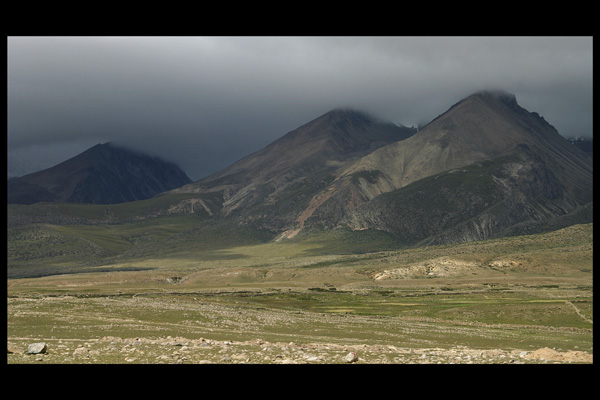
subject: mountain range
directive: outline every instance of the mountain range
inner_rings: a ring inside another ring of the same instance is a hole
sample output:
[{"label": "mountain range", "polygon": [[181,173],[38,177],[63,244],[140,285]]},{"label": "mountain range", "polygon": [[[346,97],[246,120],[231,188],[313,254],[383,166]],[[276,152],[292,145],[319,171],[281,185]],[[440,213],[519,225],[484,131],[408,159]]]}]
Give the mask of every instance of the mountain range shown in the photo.
[{"label": "mountain range", "polygon": [[335,109],[285,135],[261,150],[248,156],[219,172],[198,181],[173,190],[174,193],[203,193],[218,192],[223,194],[222,215],[235,217],[243,224],[247,224],[278,233],[295,224],[299,217],[318,202],[314,197],[327,189],[336,176],[336,171],[382,147],[410,137],[417,130],[381,121],[365,113],[347,109]]},{"label": "mountain range", "polygon": [[577,221],[591,221],[593,193],[593,165],[589,157],[563,137],[542,117],[519,106],[514,95],[502,92],[478,92],[460,101],[418,131],[383,122],[357,111],[334,110],[291,132],[269,146],[214,175],[173,190],[178,193],[219,192],[224,196],[221,214],[237,219],[238,224],[246,224],[275,233],[277,240],[292,238],[302,232],[338,229],[382,231],[404,245],[421,245],[459,242],[547,230]]},{"label": "mountain range", "polygon": [[117,151],[113,146],[99,145],[56,167],[9,182],[9,202],[31,203],[36,201],[105,203],[139,200],[145,198],[161,199],[162,211],[154,207],[151,215],[144,215],[146,208],[140,206],[137,218],[153,218],[158,215],[186,214],[202,211],[211,225],[220,224],[260,232],[264,240],[286,240],[326,231],[371,232],[388,237],[399,246],[417,246],[454,243],[551,230],[572,224],[593,222],[593,163],[590,157],[563,137],[542,117],[521,107],[513,94],[487,91],[476,93],[458,102],[421,129],[398,126],[357,110],[335,109],[286,134],[269,145],[214,174],[193,183],[174,165],[124,162],[114,155],[104,159],[105,170],[93,166],[97,155]]},{"label": "mountain range", "polygon": [[21,177],[8,180],[7,195],[9,204],[32,204],[40,202],[60,202],[106,204],[112,204],[147,199],[158,194],[191,182],[190,178],[175,164],[109,143],[96,145],[82,153],[53,167]]}]

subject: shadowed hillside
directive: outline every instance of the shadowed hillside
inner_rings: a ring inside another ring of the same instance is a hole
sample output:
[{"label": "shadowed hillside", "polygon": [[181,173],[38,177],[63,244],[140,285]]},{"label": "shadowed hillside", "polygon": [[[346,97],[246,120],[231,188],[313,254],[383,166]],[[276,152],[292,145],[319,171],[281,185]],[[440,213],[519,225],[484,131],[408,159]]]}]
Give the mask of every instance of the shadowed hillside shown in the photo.
[{"label": "shadowed hillside", "polygon": [[7,181],[8,204],[32,204],[42,202],[60,202],[106,204],[112,204],[147,199],[161,193],[191,182],[185,173],[174,164],[107,143],[99,144],[76,156],[51,168]]}]

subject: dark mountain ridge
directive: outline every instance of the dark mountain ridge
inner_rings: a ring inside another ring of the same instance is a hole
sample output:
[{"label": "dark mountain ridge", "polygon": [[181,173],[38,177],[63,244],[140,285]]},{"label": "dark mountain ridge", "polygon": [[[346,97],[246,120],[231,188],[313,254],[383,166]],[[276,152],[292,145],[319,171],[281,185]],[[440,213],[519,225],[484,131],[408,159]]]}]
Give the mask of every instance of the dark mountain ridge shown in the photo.
[{"label": "dark mountain ridge", "polygon": [[372,229],[389,233],[403,244],[418,245],[477,240],[511,234],[535,232],[567,221],[590,222],[593,196],[593,165],[587,156],[563,137],[537,113],[531,113],[519,106],[514,96],[501,93],[480,92],[460,101],[410,138],[377,150],[354,163],[341,172],[328,190],[334,193],[301,225],[325,230],[343,226],[352,229]]},{"label": "dark mountain ridge", "polygon": [[76,156],[53,167],[17,178],[8,181],[7,194],[9,204],[32,204],[40,202],[60,202],[106,204],[112,204],[147,199],[161,193],[191,182],[185,173],[175,164],[130,150],[111,143],[96,145]]},{"label": "dark mountain ridge", "polygon": [[221,171],[199,180],[178,190],[191,192],[209,190],[231,182],[235,183],[240,181],[239,175],[245,176],[244,182],[249,181],[261,182],[286,173],[291,169],[313,171],[329,165],[340,166],[335,162],[342,163],[357,159],[384,145],[405,139],[415,133],[415,129],[379,121],[364,112],[347,109],[335,109],[288,133],[264,148],[244,158]]},{"label": "dark mountain ridge", "polygon": [[205,193],[219,191],[223,193],[224,201],[222,214],[226,215],[235,214],[240,216],[244,223],[252,222],[264,228],[277,231],[292,223],[295,218],[294,212],[300,212],[315,194],[326,187],[334,177],[335,171],[380,147],[409,137],[415,133],[417,129],[398,126],[391,123],[381,121],[363,112],[347,109],[335,109],[288,133],[264,148],[248,156],[219,172],[210,176],[172,191],[176,193]]},{"label": "dark mountain ridge", "polygon": [[581,152],[571,145],[555,129],[536,113],[531,113],[517,105],[514,95],[501,95],[495,92],[479,92],[460,101],[454,105],[445,113],[439,116],[408,140],[378,150],[351,166],[344,174],[349,174],[362,170],[373,170],[376,165],[389,184],[397,188],[439,172],[508,154],[520,144],[526,144],[530,146],[544,158],[550,157],[558,161],[565,168],[571,166],[591,173],[591,164],[581,156]]},{"label": "dark mountain ridge", "polygon": [[371,230],[388,234],[404,245],[484,239],[500,235],[534,231],[569,221],[588,222],[593,198],[593,165],[587,156],[563,137],[542,117],[521,107],[512,93],[483,91],[462,99],[418,131],[379,121],[365,114],[351,110],[334,110],[290,132],[266,147],[216,174],[178,189],[173,192],[223,192],[224,203],[220,215],[235,218],[239,225],[247,225],[271,232],[281,240],[294,237],[300,233],[334,229]]},{"label": "dark mountain ridge", "polygon": [[[590,223],[593,219],[593,163],[591,158],[563,137],[542,117],[521,107],[514,95],[498,92],[478,92],[458,102],[418,131],[376,119],[362,112],[344,109],[333,110],[303,125],[219,172],[163,193],[147,205],[148,213],[141,207],[128,207],[127,219],[136,221],[175,214],[198,217],[198,227],[180,234],[206,239],[208,232],[219,232],[224,238],[236,232],[251,232],[262,240],[283,240],[328,230],[353,235],[391,239],[399,247],[445,244],[552,230],[578,223]],[[35,221],[52,220],[46,211],[38,210]],[[68,169],[74,174],[81,173],[82,168],[73,165]],[[110,223],[103,217],[89,223]],[[118,213],[109,222],[119,224]],[[103,183],[115,185],[117,177]],[[64,214],[61,220],[70,220]]]}]

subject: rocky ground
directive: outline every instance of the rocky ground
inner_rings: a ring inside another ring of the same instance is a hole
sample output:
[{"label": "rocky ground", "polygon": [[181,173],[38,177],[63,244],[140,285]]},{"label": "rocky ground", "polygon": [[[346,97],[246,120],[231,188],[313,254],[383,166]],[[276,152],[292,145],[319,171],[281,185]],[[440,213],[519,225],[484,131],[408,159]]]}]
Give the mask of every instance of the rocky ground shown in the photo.
[{"label": "rocky ground", "polygon": [[[280,292],[259,291],[150,293],[145,295],[78,296],[70,295],[24,295],[8,297],[8,364],[347,364],[546,364],[593,363],[589,329],[530,325],[490,324],[465,320],[463,314],[456,314],[462,321],[450,320],[454,315],[446,309],[437,316],[445,319],[422,316],[417,313],[388,316],[352,313],[374,303],[382,311],[385,307],[416,307],[417,299],[361,296],[357,293],[336,293],[306,290],[280,296]],[[308,311],[298,309],[302,302],[328,308]],[[560,309],[568,313],[579,312],[578,308],[571,304]],[[485,292],[484,300],[491,301],[492,292]],[[525,312],[523,306],[514,312]],[[362,301],[351,303],[358,296]],[[436,298],[436,304],[445,302]],[[286,301],[285,307],[277,301]]]},{"label": "rocky ground", "polygon": [[592,354],[581,351],[559,352],[549,348],[543,348],[533,351],[489,349],[482,350],[459,347],[450,349],[430,348],[413,349],[378,345],[343,345],[328,343],[301,344],[292,342],[286,343],[274,343],[258,340],[246,341],[242,342],[201,339],[190,340],[178,337],[169,337],[153,339],[145,338],[134,338],[128,339],[108,336],[95,340],[69,340],[65,339],[34,343],[26,340],[9,339],[7,361],[12,364],[32,363],[53,364],[262,364],[442,364],[554,364],[593,363]]}]

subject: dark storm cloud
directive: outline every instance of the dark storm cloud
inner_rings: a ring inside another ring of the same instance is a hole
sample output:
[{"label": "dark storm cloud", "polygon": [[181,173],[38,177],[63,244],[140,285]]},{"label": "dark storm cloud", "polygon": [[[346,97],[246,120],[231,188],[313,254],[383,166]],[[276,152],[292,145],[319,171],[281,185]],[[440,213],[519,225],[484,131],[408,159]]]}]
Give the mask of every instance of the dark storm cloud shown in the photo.
[{"label": "dark storm cloud", "polygon": [[116,141],[176,162],[195,180],[226,166],[333,108],[347,106],[365,109],[382,118],[407,125],[427,122],[467,95],[482,89],[495,88],[514,93],[522,106],[543,116],[564,135],[592,135],[592,38],[588,37],[432,37],[24,37],[8,37],[8,171],[18,175],[55,164],[101,142]]}]

